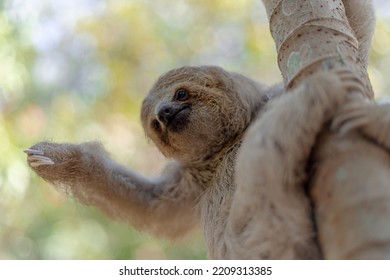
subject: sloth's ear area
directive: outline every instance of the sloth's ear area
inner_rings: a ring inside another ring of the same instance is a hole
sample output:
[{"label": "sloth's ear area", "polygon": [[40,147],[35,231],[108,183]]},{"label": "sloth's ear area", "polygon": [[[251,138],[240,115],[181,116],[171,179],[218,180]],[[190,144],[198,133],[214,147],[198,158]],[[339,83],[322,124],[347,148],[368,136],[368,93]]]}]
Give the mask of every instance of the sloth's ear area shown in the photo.
[{"label": "sloth's ear area", "polygon": [[204,78],[204,85],[209,88],[218,88],[224,90],[225,90],[232,87],[233,86],[233,82],[229,73],[223,69],[217,66],[201,66],[202,71],[206,74]]}]

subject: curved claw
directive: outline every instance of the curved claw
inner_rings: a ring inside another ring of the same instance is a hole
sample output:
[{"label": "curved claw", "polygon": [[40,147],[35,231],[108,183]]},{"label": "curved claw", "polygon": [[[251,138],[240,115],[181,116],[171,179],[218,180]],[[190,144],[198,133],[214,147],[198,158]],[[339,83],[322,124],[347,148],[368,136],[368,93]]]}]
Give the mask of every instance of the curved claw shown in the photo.
[{"label": "curved claw", "polygon": [[53,165],[54,163],[54,162],[50,160],[48,161],[39,161],[29,162],[30,166],[34,167],[38,167],[44,165]]},{"label": "curved claw", "polygon": [[360,127],[361,127],[369,123],[367,119],[356,119],[343,124],[339,129],[339,133],[342,137],[351,131],[356,130]]},{"label": "curved claw", "polygon": [[23,151],[23,152],[29,155],[30,154],[43,155],[44,153],[43,151],[32,149],[26,149],[24,150]]},{"label": "curved claw", "polygon": [[342,136],[353,130],[356,130],[365,125],[366,125],[370,122],[365,110],[367,108],[365,107],[367,103],[363,103],[358,101],[350,101],[353,103],[346,104],[336,115],[331,123],[330,128],[333,131],[337,132]]}]

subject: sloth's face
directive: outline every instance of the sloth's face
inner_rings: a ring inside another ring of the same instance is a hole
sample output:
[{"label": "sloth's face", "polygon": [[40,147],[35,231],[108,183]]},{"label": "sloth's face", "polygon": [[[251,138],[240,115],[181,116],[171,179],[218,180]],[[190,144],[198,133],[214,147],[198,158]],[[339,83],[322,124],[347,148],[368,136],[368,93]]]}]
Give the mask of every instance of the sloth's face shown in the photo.
[{"label": "sloth's face", "polygon": [[149,94],[145,99],[142,106],[141,118],[145,132],[162,152],[165,156],[176,159],[189,164],[204,161],[215,157],[237,138],[241,136],[249,122],[250,113],[235,90],[234,83],[229,73],[218,67],[204,66],[200,67],[185,67],[173,70],[161,76],[151,89]]}]

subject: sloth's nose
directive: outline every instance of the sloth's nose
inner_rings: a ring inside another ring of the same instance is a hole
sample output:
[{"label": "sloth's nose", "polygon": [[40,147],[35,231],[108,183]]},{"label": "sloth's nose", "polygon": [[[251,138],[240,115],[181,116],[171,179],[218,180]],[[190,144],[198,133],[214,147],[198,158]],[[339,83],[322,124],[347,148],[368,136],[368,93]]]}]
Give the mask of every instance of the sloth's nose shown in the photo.
[{"label": "sloth's nose", "polygon": [[159,121],[165,125],[167,125],[171,118],[175,115],[177,110],[172,106],[168,104],[162,104],[159,108],[157,112],[157,117]]}]

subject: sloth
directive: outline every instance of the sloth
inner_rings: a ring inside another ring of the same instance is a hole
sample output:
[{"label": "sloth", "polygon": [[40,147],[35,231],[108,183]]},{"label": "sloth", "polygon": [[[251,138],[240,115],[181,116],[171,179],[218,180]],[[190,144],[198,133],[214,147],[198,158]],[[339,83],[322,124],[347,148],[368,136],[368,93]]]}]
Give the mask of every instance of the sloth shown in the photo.
[{"label": "sloth", "polygon": [[[307,158],[318,134],[344,102],[349,93],[364,91],[363,87],[351,72],[343,70],[315,74],[286,95],[282,86],[266,87],[240,74],[226,71],[215,66],[186,67],[171,70],[163,75],[156,81],[142,105],[141,120],[146,134],[170,161],[159,176],[152,178],[146,177],[112,160],[99,142],[89,142],[78,144],[42,142],[26,150],[28,165],[41,177],[74,197],[83,204],[95,206],[113,218],[124,220],[140,230],[145,230],[161,238],[175,239],[182,236],[195,226],[201,224],[210,259],[311,259],[322,258],[316,243],[309,202],[302,192],[297,190],[303,182]],[[253,138],[266,148],[261,167],[236,163],[245,138]],[[259,172],[255,190],[243,175],[248,168]],[[370,46],[365,40],[372,40],[370,35],[357,37],[364,41],[358,46]],[[287,116],[280,122],[275,122],[273,116],[282,112]],[[351,23],[352,28],[357,26],[356,34],[367,34],[359,29],[362,25]],[[284,193],[277,192],[276,184],[280,184],[281,177]],[[368,49],[363,49],[361,55],[366,62]],[[280,166],[279,171],[267,167],[272,166]],[[358,13],[346,10],[349,15]],[[364,19],[352,16],[360,22]],[[238,181],[242,187],[237,189]]]},{"label": "sloth", "polygon": [[[243,76],[212,66],[185,67],[170,71],[159,78],[143,103],[141,117],[145,131],[165,156],[173,160],[157,178],[148,178],[113,161],[99,143],[65,144],[42,142],[25,151],[28,155],[28,163],[39,176],[74,196],[82,203],[96,206],[112,217],[127,221],[141,230],[146,230],[160,237],[177,238],[198,224],[202,225],[210,257],[215,259],[238,258],[319,258],[318,250],[314,243],[314,232],[309,221],[287,221],[273,213],[272,206],[267,203],[267,193],[262,193],[259,199],[256,193],[236,192],[235,164],[245,131],[252,122],[263,114],[268,119],[272,119],[273,113],[282,110],[288,114],[294,113],[301,121],[298,128],[294,120],[286,120],[286,127],[274,128],[272,121],[263,130],[264,135],[275,129],[292,131],[301,137],[302,142],[294,144],[305,147],[307,138],[314,138],[335,111],[342,104],[346,94],[352,90],[363,90],[358,82],[349,71],[341,71],[317,74],[307,80],[304,85],[286,95],[267,102],[271,95],[279,94],[276,88],[266,89]],[[268,218],[272,221],[273,227],[263,229],[269,235],[276,229],[277,235],[272,238],[280,245],[269,248],[263,244],[255,244],[244,254],[234,246],[242,246],[233,241],[250,225],[240,225],[252,217],[246,217],[245,208],[233,208],[232,203],[247,195],[257,197],[256,207],[264,214],[270,210],[262,207],[271,207]],[[285,142],[294,147],[288,140],[267,139],[270,154],[278,155]],[[294,174],[295,166],[305,164],[289,160],[280,166],[290,165],[291,171],[283,170],[284,175],[292,173],[289,184],[296,185],[302,175]],[[285,147],[286,159],[301,158],[302,151]],[[274,170],[267,170],[267,160],[261,173],[276,174]],[[303,201],[299,207],[292,210],[302,209],[308,212],[308,205]],[[285,228],[285,222],[292,224],[290,229]],[[293,129],[288,127],[290,122],[294,124]],[[298,97],[299,102],[290,102]],[[306,118],[312,122],[301,122]],[[263,190],[272,188],[272,184]]]}]

